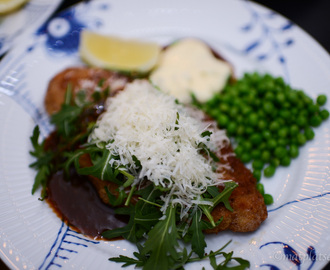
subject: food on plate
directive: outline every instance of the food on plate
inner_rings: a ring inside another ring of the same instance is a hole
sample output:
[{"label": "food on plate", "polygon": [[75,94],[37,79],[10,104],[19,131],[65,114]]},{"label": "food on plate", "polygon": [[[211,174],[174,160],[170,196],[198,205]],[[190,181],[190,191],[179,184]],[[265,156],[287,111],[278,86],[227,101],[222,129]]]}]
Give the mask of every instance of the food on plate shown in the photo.
[{"label": "food on plate", "polygon": [[[231,229],[235,231],[254,231],[268,215],[262,197],[256,188],[256,182],[250,171],[245,168],[233,155],[233,151],[227,141],[226,147],[221,150],[226,158],[225,163],[230,166],[220,169],[226,180],[233,180],[239,184],[232,195],[231,199],[232,203],[237,204],[232,212],[228,210],[223,206],[219,205],[215,208],[214,213],[225,212],[227,217],[222,224],[212,231],[218,231],[227,229]],[[49,100],[53,100],[52,106],[59,107],[63,104],[62,99],[55,99],[55,91],[63,92],[61,88],[70,86],[69,79],[72,79],[71,85],[72,93],[84,84],[87,85],[81,88],[86,93],[85,98],[90,99],[92,94],[91,89],[86,87],[91,86],[101,91],[105,89],[109,86],[109,80],[113,83],[122,87],[126,82],[115,73],[108,71],[103,73],[98,69],[84,67],[79,68],[69,68],[59,73],[50,81],[47,93],[45,99],[45,105],[48,111],[54,113],[58,111],[48,109]],[[99,123],[106,119],[105,115],[110,115],[114,117],[112,123],[121,123],[129,119],[133,119],[138,115],[135,111],[130,114],[134,103],[139,111],[146,111],[152,101],[150,92],[144,93],[144,89],[141,85],[136,92],[130,95],[127,101],[118,106],[122,115],[115,117],[112,110],[113,106],[109,105],[110,110],[103,114]],[[118,187],[115,183],[101,181],[103,180],[90,175],[90,179],[96,188],[101,198],[105,203],[109,203],[109,198],[105,189],[115,194]],[[161,102],[154,102],[154,111],[144,112],[149,115],[148,121],[152,120],[157,121],[161,126],[165,124],[160,121],[160,116],[154,115],[159,111]],[[92,163],[88,156],[82,155],[79,160],[80,167],[90,167]],[[140,123],[140,126],[136,121],[133,123],[142,129],[137,133],[144,137],[141,141],[146,140],[144,133],[146,123]],[[102,87],[98,85],[97,81],[102,79],[94,74],[104,74]],[[93,138],[95,133],[99,132],[100,128],[95,128],[93,132],[90,136]],[[251,218],[242,223],[243,217],[250,215]],[[166,110],[158,114],[161,115],[166,115]],[[193,162],[192,157],[190,155],[188,161]],[[145,83],[145,88],[152,87]],[[196,118],[200,113],[194,112]],[[110,98],[109,101],[117,99],[115,98]],[[134,135],[134,140],[137,140],[136,135]],[[105,142],[111,139],[104,139]],[[119,90],[115,88],[115,93]],[[155,163],[155,167],[160,166]],[[130,133],[129,129],[125,132]],[[113,95],[114,91],[109,94]],[[205,117],[203,113],[201,117]],[[245,200],[245,204],[241,203]],[[118,84],[115,83],[118,79]],[[124,93],[129,92],[125,90]],[[176,163],[181,160],[180,158]],[[221,218],[220,215],[217,219]],[[159,146],[160,148],[165,146]]]},{"label": "food on plate", "polygon": [[[42,187],[41,199],[46,199],[63,220],[83,234],[96,238],[114,239],[123,238],[136,244],[138,249],[133,258],[121,256],[109,260],[148,269],[179,269],[187,263],[209,257],[216,265],[215,256],[222,256],[226,259],[219,264],[224,267],[235,261],[240,270],[249,267],[248,262],[223,251],[225,246],[205,254],[206,243],[204,233],[216,233],[226,230],[237,232],[251,232],[256,230],[267,217],[266,204],[272,203],[272,196],[264,192],[263,184],[257,182],[266,161],[273,165],[273,155],[279,164],[288,165],[286,151],[293,157],[294,151],[283,142],[290,130],[282,118],[288,118],[288,109],[299,111],[304,104],[309,108],[303,113],[305,124],[294,123],[298,126],[296,133],[303,134],[305,139],[312,139],[314,132],[305,125],[317,126],[330,114],[325,110],[321,110],[305,95],[299,96],[306,102],[301,104],[294,95],[301,95],[300,91],[293,91],[279,78],[274,78],[269,75],[247,74],[241,79],[234,81],[232,67],[198,39],[183,39],[161,50],[159,45],[137,41],[130,41],[83,31],[80,50],[82,58],[94,67],[74,67],[63,70],[50,81],[45,98],[45,106],[55,129],[44,141],[39,142],[39,130],[36,126],[31,139],[34,149],[31,153],[37,160],[30,166],[38,170],[32,192]],[[248,144],[260,152],[259,156],[252,150],[249,160],[245,157],[249,149],[239,150]],[[266,144],[271,139],[278,145],[272,153]],[[253,158],[254,174],[243,164]],[[324,105],[327,98],[322,95],[317,98],[318,107]],[[274,121],[280,122],[285,131],[273,129]],[[190,254],[182,241],[189,243]],[[297,137],[295,142],[299,144],[302,134]],[[111,58],[118,49],[118,58]],[[276,136],[272,139],[268,127]],[[141,54],[142,58],[136,60],[135,56]]]},{"label": "food on plate", "polygon": [[[111,88],[104,85],[110,78],[115,78],[111,71],[105,73],[99,84],[90,75],[97,71],[93,68],[69,68],[57,75],[51,80],[45,100],[51,100],[48,95],[54,96],[54,91],[60,85],[67,87],[63,105],[59,98],[53,101],[62,105],[61,111],[46,109],[52,113],[51,118],[57,129],[39,146],[37,129],[32,139],[35,149],[33,153],[39,160],[32,166],[39,169],[33,189],[35,191],[39,184],[43,185],[43,197],[52,192],[48,183],[56,181],[58,173],[70,175],[73,169],[79,175],[86,175],[96,188],[104,202],[117,207],[116,213],[129,217],[129,223],[123,227],[103,232],[103,237],[108,238],[123,237],[134,242],[140,242],[144,234],[149,234],[151,240],[155,231],[161,227],[166,231],[165,241],[172,241],[173,247],[177,247],[177,237],[192,241],[202,231],[213,233],[228,229],[235,231],[252,231],[257,229],[268,216],[262,195],[257,191],[256,182],[251,173],[234,155],[227,136],[202,112],[191,107],[180,104],[175,98],[160,91],[146,80],[135,80],[125,85],[123,90],[112,92]],[[205,244],[204,236],[200,235],[201,246],[193,246],[194,253],[190,255],[191,260],[205,256]],[[162,254],[161,259],[171,265],[183,259],[176,252],[173,257]],[[154,262],[155,255],[149,248],[150,244],[147,239],[145,255],[149,258],[146,268]],[[178,227],[174,238],[165,226],[164,222],[174,222]],[[73,91],[82,82],[88,86],[94,85],[96,91],[92,94],[89,88],[81,92]],[[70,219],[70,224],[79,230],[79,226]],[[160,242],[156,249],[163,249],[165,243]],[[135,235],[127,234],[122,230],[135,231]],[[74,79],[71,84],[67,80],[71,75]],[[123,77],[115,77],[122,83]],[[60,205],[56,208],[61,213]],[[69,220],[71,217],[61,217]],[[104,99],[109,96],[105,104]]]},{"label": "food on plate", "polygon": [[70,85],[73,97],[74,99],[77,93],[82,90],[87,99],[90,99],[95,90],[99,91],[103,91],[108,88],[111,89],[111,93],[114,93],[119,90],[122,90],[129,80],[129,78],[118,73],[99,68],[73,67],[64,70],[52,78],[49,84],[45,100],[45,107],[48,114],[52,114],[58,112],[61,108],[62,104],[64,103],[66,91],[69,85]]},{"label": "food on plate", "polygon": [[[319,95],[315,101],[304,93],[302,90],[295,89],[286,84],[282,78],[274,77],[269,74],[262,75],[257,73],[247,74],[241,78],[227,85],[221,93],[217,93],[208,101],[200,106],[212,117],[217,120],[220,127],[227,130],[228,135],[234,139],[235,154],[245,163],[252,163],[253,173],[256,178],[260,180],[262,173],[266,177],[270,177],[274,175],[275,171],[278,166],[289,166],[292,159],[296,158],[299,154],[299,148],[308,141],[314,139],[314,128],[318,127],[325,120],[329,118],[329,112],[321,107],[326,103],[326,95]],[[268,196],[267,202],[273,202]]]},{"label": "food on plate", "polygon": [[81,31],[81,37],[79,49],[80,55],[83,60],[90,65],[118,71],[133,73],[147,73],[155,66],[158,60],[161,49],[161,47],[158,43],[129,39],[120,38],[113,36],[107,36],[86,30]]},{"label": "food on plate", "polygon": [[0,15],[5,15],[14,11],[18,9],[24,5],[28,0],[4,0],[0,1]]},{"label": "food on plate", "polygon": [[174,96],[181,102],[186,103],[191,103],[192,99],[192,93],[198,101],[205,102],[211,98],[216,93],[220,92],[228,82],[232,75],[232,68],[229,63],[215,55],[207,44],[199,39],[191,38],[187,38],[175,42],[162,51],[159,61],[155,69],[151,72],[150,77],[151,82],[158,86],[161,90]]}]

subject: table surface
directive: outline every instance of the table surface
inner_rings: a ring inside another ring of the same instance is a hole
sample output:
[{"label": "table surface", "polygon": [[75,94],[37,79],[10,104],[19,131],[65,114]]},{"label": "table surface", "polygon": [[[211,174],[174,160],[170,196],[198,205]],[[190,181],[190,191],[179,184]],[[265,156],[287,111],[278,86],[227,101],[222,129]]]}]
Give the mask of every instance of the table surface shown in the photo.
[{"label": "table surface", "polygon": [[[299,26],[307,32],[311,36],[330,54],[330,0],[289,0],[291,1],[283,0],[254,0],[254,1],[271,9],[281,14]],[[75,0],[65,0],[55,13],[81,1]],[[0,270],[9,269],[0,259]],[[330,269],[330,264],[324,269]]]}]

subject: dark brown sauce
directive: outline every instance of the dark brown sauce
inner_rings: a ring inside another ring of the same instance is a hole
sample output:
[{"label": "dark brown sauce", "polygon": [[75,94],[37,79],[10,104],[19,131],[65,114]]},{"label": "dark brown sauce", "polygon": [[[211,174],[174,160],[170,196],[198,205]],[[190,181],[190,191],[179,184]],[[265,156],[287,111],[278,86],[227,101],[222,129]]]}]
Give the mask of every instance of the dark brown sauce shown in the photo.
[{"label": "dark brown sauce", "polygon": [[48,196],[47,201],[54,210],[58,216],[74,229],[79,232],[94,239],[103,239],[101,234],[106,230],[122,227],[126,225],[127,221],[114,213],[114,209],[102,202],[92,184],[86,176],[81,176],[75,173],[71,174],[68,181],[64,176],[63,172],[59,171],[50,178],[48,185]]}]

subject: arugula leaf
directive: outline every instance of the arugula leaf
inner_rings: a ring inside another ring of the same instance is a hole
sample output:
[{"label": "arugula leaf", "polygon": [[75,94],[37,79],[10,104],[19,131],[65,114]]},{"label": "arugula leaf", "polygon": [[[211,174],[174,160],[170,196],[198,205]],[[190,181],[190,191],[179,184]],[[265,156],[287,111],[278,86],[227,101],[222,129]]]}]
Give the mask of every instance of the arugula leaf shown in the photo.
[{"label": "arugula leaf", "polygon": [[144,234],[148,233],[151,229],[159,220],[162,215],[160,209],[149,203],[159,197],[160,192],[151,185],[141,190],[137,191],[137,194],[139,194],[146,200],[139,200],[135,206],[127,207],[120,208],[116,210],[116,214],[122,215],[126,215],[130,216],[128,224],[124,227],[106,231],[102,234],[105,238],[110,239],[121,236],[130,241],[136,243]]},{"label": "arugula leaf", "polygon": [[114,182],[121,185],[123,183],[119,182],[118,183],[117,177],[120,171],[115,169],[110,166],[109,161],[111,160],[112,156],[111,152],[108,150],[104,149],[100,149],[96,147],[92,147],[92,148],[87,149],[83,152],[93,154],[97,153],[99,155],[91,155],[92,159],[93,166],[89,167],[82,168],[80,167],[78,158],[76,156],[75,162],[77,173],[83,175],[91,175],[96,177],[102,180],[106,180]]},{"label": "arugula leaf", "polygon": [[31,193],[34,194],[37,189],[41,186],[43,187],[43,189],[41,195],[41,200],[43,200],[46,196],[46,192],[45,190],[48,178],[48,177],[50,174],[50,170],[48,166],[44,166],[40,167],[35,177],[35,180],[32,189]]},{"label": "arugula leaf", "polygon": [[189,229],[192,233],[191,246],[192,244],[192,250],[201,258],[203,257],[205,252],[205,248],[207,245],[205,241],[205,237],[203,232],[202,229],[202,225],[201,221],[202,213],[198,208],[193,217],[192,224]]},{"label": "arugula leaf", "polygon": [[52,171],[52,167],[51,162],[53,158],[54,154],[49,151],[45,151],[44,148],[44,140],[43,142],[39,144],[40,131],[39,126],[36,126],[33,131],[33,133],[31,137],[30,138],[34,150],[29,152],[31,155],[36,158],[35,162],[29,165],[29,167],[33,168],[38,171],[35,177],[34,183],[32,189],[32,194],[34,194],[37,189],[41,186],[43,189],[41,199],[44,199],[46,195],[45,190],[49,175],[50,175]]},{"label": "arugula leaf", "polygon": [[123,227],[114,229],[112,230],[108,230],[102,233],[102,236],[108,239],[111,239],[119,237],[123,237],[128,240],[134,243],[137,243],[135,219],[135,207],[131,207],[130,210],[130,217],[129,221],[127,225]]},{"label": "arugula leaf", "polygon": [[113,206],[117,206],[122,205],[124,201],[127,196],[124,190],[118,190],[119,195],[117,197],[110,192],[107,187],[108,186],[105,186],[105,190],[109,200],[109,203]]},{"label": "arugula leaf", "polygon": [[[120,257],[110,258],[108,259],[111,261],[122,263],[124,263],[122,267],[126,267],[132,265],[136,265],[138,267],[142,267],[145,262],[141,260],[137,260],[126,256],[120,255],[118,256]],[[139,253],[134,253],[134,255],[139,255]]]},{"label": "arugula leaf", "polygon": [[[241,258],[235,257],[233,257],[233,251],[229,252],[230,253],[222,252],[213,252],[211,251],[209,255],[210,261],[210,263],[214,270],[242,270],[246,269],[250,267],[250,263],[246,260]],[[217,264],[216,260],[216,256],[219,256],[217,255],[221,255],[226,259],[218,264]],[[232,266],[228,265],[231,264]],[[236,264],[233,263],[236,262]]]},{"label": "arugula leaf", "polygon": [[51,116],[51,123],[55,124],[56,126],[57,132],[64,137],[67,138],[71,136],[75,133],[77,129],[77,125],[74,124],[75,122],[79,117],[83,110],[83,107],[80,107],[75,104],[72,105],[72,97],[73,95],[71,85],[70,83],[67,88],[67,90],[65,94],[65,100],[63,104],[62,105],[61,110]]},{"label": "arugula leaf", "polygon": [[171,206],[169,206],[166,211],[166,218],[158,222],[148,234],[148,238],[146,242],[142,251],[142,255],[151,255],[144,266],[144,270],[155,270],[153,269],[164,270],[173,269],[174,264],[179,258],[177,250],[176,250],[179,245],[178,242],[178,234],[176,226],[176,218],[175,214],[176,208]]},{"label": "arugula leaf", "polygon": [[232,181],[229,181],[224,183],[225,187],[225,189],[220,193],[212,200],[213,202],[213,206],[211,210],[212,211],[216,205],[217,205],[221,202],[224,203],[225,206],[228,210],[233,211],[233,210],[230,204],[229,199],[230,196],[233,191],[238,185],[236,182]]}]

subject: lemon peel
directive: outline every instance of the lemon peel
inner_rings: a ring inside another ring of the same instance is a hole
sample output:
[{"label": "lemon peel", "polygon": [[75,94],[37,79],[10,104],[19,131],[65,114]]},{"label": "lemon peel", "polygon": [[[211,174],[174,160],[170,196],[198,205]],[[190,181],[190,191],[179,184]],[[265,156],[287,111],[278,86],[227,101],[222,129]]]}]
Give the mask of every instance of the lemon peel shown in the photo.
[{"label": "lemon peel", "polygon": [[29,0],[1,0],[0,3],[0,15],[4,15],[14,11],[21,7],[24,4]]},{"label": "lemon peel", "polygon": [[161,47],[159,44],[152,42],[144,42],[138,40],[128,39],[108,35],[104,35],[87,30],[82,30],[80,38],[79,53],[83,61],[90,65],[113,70],[127,72],[136,72],[145,73],[150,71],[156,64],[160,55]]}]

